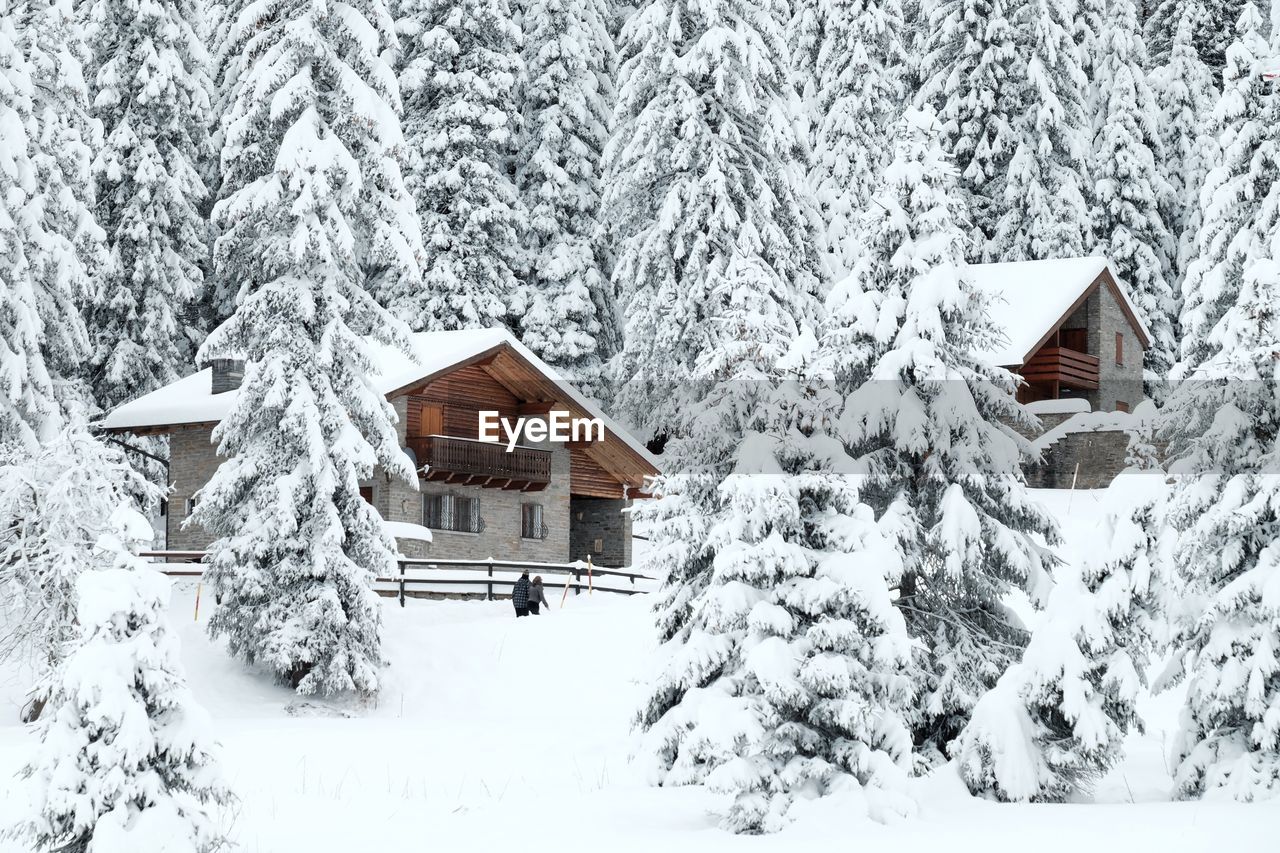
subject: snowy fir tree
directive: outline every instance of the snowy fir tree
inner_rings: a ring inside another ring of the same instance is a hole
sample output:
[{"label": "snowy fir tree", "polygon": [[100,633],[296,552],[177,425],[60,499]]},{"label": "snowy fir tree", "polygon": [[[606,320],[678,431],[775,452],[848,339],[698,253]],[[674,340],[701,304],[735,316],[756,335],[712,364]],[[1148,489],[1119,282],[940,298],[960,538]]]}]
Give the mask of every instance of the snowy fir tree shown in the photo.
[{"label": "snowy fir tree", "polygon": [[815,110],[814,161],[810,178],[825,229],[825,246],[828,270],[833,280],[849,275],[859,253],[856,244],[857,220],[886,163],[886,147],[882,144],[883,130],[897,120],[904,97],[903,71],[908,64],[905,52],[903,11],[899,0],[830,0],[822,4],[822,36],[817,53]]},{"label": "snowy fir tree", "polygon": [[377,200],[398,198],[396,153],[402,146],[393,73],[381,56],[394,41],[389,11],[377,0],[337,8],[296,0],[255,31],[246,48],[262,55],[241,74],[223,154],[224,179],[238,182],[213,211],[222,232],[214,248],[217,275],[241,282],[236,313],[204,342],[201,358],[235,354],[247,359],[243,386],[215,433],[225,460],[202,490],[192,519],[216,537],[209,550],[207,577],[223,600],[210,621],[210,632],[228,637],[231,653],[258,664],[304,693],[375,692],[378,686],[380,612],[370,581],[393,568],[394,546],[374,509],[359,496],[359,484],[379,464],[388,475],[414,482],[413,471],[398,446],[391,408],[372,383],[369,338],[403,345],[404,328],[376,304],[370,289],[388,265],[376,263],[386,245],[411,246],[417,223]]},{"label": "snowy fir tree", "polygon": [[14,5],[19,48],[25,55],[30,76],[29,157],[36,174],[29,215],[40,217],[49,243],[28,255],[28,264],[45,294],[62,298],[38,301],[47,334],[46,364],[57,374],[64,406],[79,408],[88,403],[83,328],[78,320],[57,335],[52,332],[58,324],[70,322],[65,298],[78,307],[92,302],[96,293],[95,277],[106,268],[102,231],[94,216],[90,166],[93,153],[100,141],[100,127],[90,116],[84,69],[88,58],[83,39],[83,20],[80,8],[69,0],[30,0]]},{"label": "snowy fir tree", "polygon": [[1255,173],[1253,164],[1269,130],[1265,114],[1268,85],[1262,74],[1269,48],[1261,34],[1265,25],[1258,8],[1251,3],[1245,5],[1237,25],[1237,39],[1228,50],[1223,90],[1213,110],[1211,130],[1215,137],[1212,149],[1216,163],[1206,176],[1200,195],[1199,228],[1194,252],[1187,267],[1182,289],[1179,362],[1175,376],[1188,376],[1220,350],[1210,334],[1234,300],[1238,286],[1243,254],[1248,248],[1240,242],[1251,214],[1268,189],[1264,174]]},{"label": "snowy fir tree", "polygon": [[[694,565],[701,574],[691,582],[668,585],[660,616],[667,638],[640,722],[645,729],[640,752],[652,780],[665,785],[703,784],[732,798],[721,825],[734,832],[772,832],[784,826],[797,799],[862,792],[864,808],[875,818],[910,810],[901,790],[910,766],[911,736],[904,716],[912,687],[908,672],[911,646],[901,614],[894,609],[888,592],[897,564],[892,546],[878,531],[870,508],[859,502],[849,458],[820,410],[826,395],[816,392],[803,363],[816,344],[812,334],[801,334],[790,358],[797,381],[777,383],[779,376],[751,378],[774,355],[766,337],[738,350],[737,376],[751,385],[719,384],[675,448],[684,451],[699,442],[704,469],[688,469],[666,481],[650,517],[658,521],[653,562],[681,569]],[[760,301],[746,287],[737,290],[746,310]]]},{"label": "snowy fir tree", "polygon": [[938,115],[944,148],[953,154],[959,173],[959,190],[969,212],[978,249],[996,232],[996,224],[1004,208],[1003,187],[1008,163],[1016,147],[1013,120],[1022,111],[1014,99],[1013,65],[1018,59],[1009,15],[1010,0],[938,0],[920,3],[927,12],[919,28],[924,30],[919,102],[932,105]]},{"label": "snowy fir tree", "polygon": [[1068,0],[1034,0],[1016,5],[1009,22],[1016,52],[1010,75],[1018,110],[1011,122],[1011,152],[997,201],[1001,211],[983,256],[989,261],[1012,261],[1081,256],[1091,242],[1088,207],[1084,195],[1088,154],[1086,104],[1087,83],[1073,38],[1076,4]]},{"label": "snowy fir tree", "polygon": [[[1206,338],[1203,360],[1188,365],[1187,381],[1179,384],[1167,409],[1166,430],[1179,457],[1170,468],[1178,483],[1170,501],[1169,524],[1180,532],[1177,559],[1183,609],[1175,619],[1177,666],[1170,678],[1186,677],[1187,697],[1176,747],[1175,793],[1182,797],[1228,797],[1247,801],[1280,795],[1280,588],[1280,483],[1276,478],[1280,416],[1274,392],[1277,377],[1276,342],[1280,337],[1276,308],[1280,301],[1280,93],[1232,86],[1230,70],[1247,57],[1239,41],[1228,49],[1228,93],[1251,94],[1258,102],[1245,109],[1253,128],[1242,127],[1224,147],[1229,170],[1246,148],[1253,148],[1238,188],[1210,179],[1225,206],[1231,197],[1244,220],[1230,238],[1227,265],[1217,280],[1219,313],[1211,326],[1200,316]],[[1206,224],[1223,220],[1206,215]]]},{"label": "snowy fir tree", "polygon": [[1162,203],[1173,194],[1157,164],[1164,158],[1155,99],[1145,76],[1146,57],[1133,0],[1107,0],[1088,51],[1092,54],[1090,89],[1092,116],[1091,182],[1087,196],[1090,207],[1094,250],[1108,258],[1143,318],[1152,339],[1143,362],[1149,378],[1166,379],[1176,355],[1174,331],[1177,309],[1167,275],[1176,254],[1175,243],[1161,215]]},{"label": "snowy fir tree", "polygon": [[1195,249],[1195,241],[1200,222],[1199,193],[1213,159],[1213,140],[1206,130],[1217,95],[1213,75],[1197,54],[1192,41],[1193,19],[1185,17],[1179,24],[1167,62],[1154,68],[1150,75],[1158,111],[1158,121],[1164,154],[1158,166],[1171,191],[1170,201],[1166,204],[1164,219],[1177,243],[1171,280],[1175,299],[1180,297],[1182,280]]},{"label": "snowy fir tree", "polygon": [[1145,673],[1155,642],[1165,592],[1159,567],[1158,499],[1163,487],[1162,478],[1136,472],[1121,474],[1110,491],[1103,548],[1089,553],[1079,567],[1061,566],[1044,612],[1023,656],[977,704],[971,720],[954,747],[959,771],[971,791],[1005,801],[1060,802],[1075,794],[1087,794],[1099,778],[1123,757],[1123,737],[1143,727],[1135,705],[1146,685]]},{"label": "snowy fir tree", "polygon": [[[8,630],[0,639],[0,659],[20,659],[40,680],[57,668],[76,635],[76,582],[81,574],[111,567],[113,557],[97,547],[101,538],[112,533],[115,513],[141,499],[158,500],[158,494],[132,469],[119,449],[112,448],[90,435],[83,425],[71,425],[27,457],[0,466],[0,598],[8,615]],[[29,705],[24,715],[33,718],[40,715],[39,702]]]},{"label": "snowy fir tree", "polygon": [[1247,0],[1155,0],[1145,22],[1145,37],[1153,58],[1157,64],[1164,64],[1172,52],[1179,28],[1185,23],[1190,25],[1192,43],[1199,59],[1217,74],[1226,64],[1226,50],[1232,41],[1233,28]]},{"label": "snowy fir tree", "polygon": [[964,206],[957,191],[955,167],[941,147],[936,116],[926,109],[910,111],[895,128],[894,158],[863,222],[862,244],[866,250],[852,276],[836,286],[829,299],[829,321],[841,334],[827,335],[824,357],[834,376],[852,376],[855,386],[840,417],[840,436],[867,468],[869,494],[885,532],[895,540],[903,570],[896,604],[904,613],[909,631],[925,649],[916,671],[915,738],[923,761],[934,760],[961,729],[976,701],[1020,655],[1027,632],[1001,601],[1010,588],[1025,589],[1036,601],[1055,558],[1032,534],[1056,541],[1055,524],[1028,495],[1019,466],[1030,447],[1014,428],[1028,417],[1014,399],[1014,377],[974,356],[980,342],[997,334],[966,271]]},{"label": "snowy fir tree", "polygon": [[[100,853],[167,850],[209,853],[225,846],[217,811],[232,798],[219,773],[209,717],[188,689],[175,634],[166,619],[170,582],[130,552],[123,541],[103,541],[102,549],[115,555],[113,567],[81,575],[77,584],[79,636],[74,649],[45,686],[50,712],[40,728],[41,741],[25,771],[34,813],[9,831],[16,838],[30,843],[32,851],[82,851]],[[125,536],[132,532],[151,533],[147,521],[134,513],[118,520]]]},{"label": "snowy fir tree", "polygon": [[378,291],[381,302],[415,330],[453,329],[501,326],[525,312],[517,276],[521,268],[520,243],[527,219],[509,166],[518,146],[520,123],[518,92],[524,73],[520,52],[521,34],[507,0],[402,0],[396,11],[401,50],[398,79],[405,106],[404,132],[408,156],[405,183],[417,205],[425,247],[421,282],[408,279]]},{"label": "snowy fir tree", "polygon": [[524,137],[519,158],[518,185],[528,215],[526,296],[518,330],[524,343],[550,365],[587,388],[599,378],[604,363],[620,346],[618,321],[603,247],[596,242],[601,192],[601,160],[611,118],[616,57],[608,27],[609,3],[604,0],[533,0],[523,8],[524,62],[528,77],[521,100],[524,111]]},{"label": "snowy fir tree", "polygon": [[812,108],[813,100],[816,95],[817,61],[823,35],[825,12],[829,0],[791,0],[789,12],[785,25],[785,37],[791,57],[791,77],[794,90],[805,107],[802,118],[807,128],[815,117]]},{"label": "snowy fir tree", "polygon": [[647,435],[666,431],[687,403],[692,380],[727,378],[699,360],[718,345],[725,319],[733,317],[724,296],[734,292],[732,276],[745,272],[763,277],[767,295],[784,315],[800,320],[814,313],[822,265],[816,246],[814,205],[804,183],[807,169],[804,141],[794,133],[799,107],[788,79],[789,59],[778,4],[761,2],[655,0],[637,11],[623,27],[617,106],[613,134],[606,150],[604,216],[616,254],[614,278],[624,310],[624,348],[615,361],[619,408]]},{"label": "snowy fir tree", "polygon": [[[50,93],[35,64],[29,60],[16,24],[25,23],[25,7],[8,0],[0,0],[0,313],[0,462],[8,455],[33,453],[38,441],[52,439],[64,425],[66,408],[80,400],[72,368],[87,354],[88,338],[76,303],[87,285],[74,229],[67,230],[59,215],[66,212],[61,200],[74,207],[74,198],[49,201],[48,194],[59,187],[50,183],[54,161],[46,146],[58,142],[58,134],[46,138],[39,119],[48,113],[42,102]],[[74,75],[75,65],[68,65],[68,75]],[[83,223],[91,233],[91,221]]]},{"label": "snowy fir tree", "polygon": [[208,229],[200,210],[207,193],[200,171],[209,155],[207,55],[197,31],[198,11],[192,1],[140,4],[126,0],[95,0],[90,9],[89,39],[95,70],[93,112],[103,125],[105,141],[93,160],[98,220],[105,230],[112,263],[98,282],[97,300],[86,315],[93,331],[92,378],[97,404],[107,409],[175,380],[192,358],[191,334],[184,319],[203,288],[201,265],[206,261]]}]

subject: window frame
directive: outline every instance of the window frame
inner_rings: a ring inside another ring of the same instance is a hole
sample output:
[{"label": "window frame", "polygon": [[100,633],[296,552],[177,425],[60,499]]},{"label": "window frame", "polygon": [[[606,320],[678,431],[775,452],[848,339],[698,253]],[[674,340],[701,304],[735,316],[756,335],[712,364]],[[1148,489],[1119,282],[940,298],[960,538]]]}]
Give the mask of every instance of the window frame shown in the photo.
[{"label": "window frame", "polygon": [[1116,366],[1124,366],[1124,337],[1122,332],[1115,332],[1115,362]]},{"label": "window frame", "polygon": [[[423,495],[421,519],[423,526],[434,531],[477,535],[484,531],[484,522],[480,514],[479,497],[451,492]],[[432,503],[439,501],[439,511],[434,514],[431,509]]]},{"label": "window frame", "polygon": [[[545,506],[539,502],[522,502],[520,506],[520,539],[528,541],[541,541],[547,539],[548,531],[545,521]],[[532,519],[529,517],[532,510]]]}]

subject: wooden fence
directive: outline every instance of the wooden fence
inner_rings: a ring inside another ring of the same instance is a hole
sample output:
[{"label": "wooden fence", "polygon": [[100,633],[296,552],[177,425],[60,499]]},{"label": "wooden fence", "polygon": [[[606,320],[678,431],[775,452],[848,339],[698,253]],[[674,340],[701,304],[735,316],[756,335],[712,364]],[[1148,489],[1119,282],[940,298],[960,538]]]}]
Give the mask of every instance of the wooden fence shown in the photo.
[{"label": "wooden fence", "polygon": [[[516,575],[527,570],[532,575],[562,576],[563,580],[544,579],[544,588],[562,590],[564,595],[571,589],[577,596],[585,590],[612,594],[631,595],[649,592],[636,586],[636,581],[654,581],[650,576],[625,570],[596,567],[589,561],[576,561],[569,563],[546,563],[491,560],[467,560],[405,558],[397,560],[398,572],[393,576],[375,578],[375,584],[385,585],[378,594],[396,596],[403,608],[406,598],[416,591],[457,592],[456,587],[474,588],[488,600],[508,596],[518,577],[501,577],[502,574]],[[207,553],[202,551],[147,551],[139,555],[164,564],[163,574],[177,578],[201,578],[205,572],[203,566],[197,567]],[[484,573],[483,577],[440,577],[439,573],[447,572]]]}]

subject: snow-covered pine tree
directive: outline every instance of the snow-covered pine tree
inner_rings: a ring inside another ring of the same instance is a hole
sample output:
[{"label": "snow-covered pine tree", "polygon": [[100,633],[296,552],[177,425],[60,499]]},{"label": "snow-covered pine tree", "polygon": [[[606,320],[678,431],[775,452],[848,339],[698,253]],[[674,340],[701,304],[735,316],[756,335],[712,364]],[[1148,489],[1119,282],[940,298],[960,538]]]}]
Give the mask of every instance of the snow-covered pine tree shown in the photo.
[{"label": "snow-covered pine tree", "polygon": [[1234,24],[1238,19],[1247,0],[1158,0],[1144,23],[1146,42],[1156,65],[1164,64],[1170,56],[1177,32],[1185,21],[1192,27],[1192,42],[1199,59],[1216,74],[1224,68],[1226,63],[1226,50],[1231,43]]},{"label": "snow-covered pine tree", "polygon": [[828,269],[833,281],[846,277],[860,254],[856,245],[857,221],[867,198],[871,196],[889,155],[883,143],[883,130],[897,120],[905,94],[903,74],[908,63],[903,42],[904,24],[901,0],[827,0],[822,5],[822,36],[817,53],[815,110],[814,162],[809,176],[825,227],[825,250]]},{"label": "snow-covered pine tree", "polygon": [[[1194,254],[1187,266],[1182,293],[1179,363],[1174,374],[1181,378],[1189,375],[1219,351],[1210,334],[1235,299],[1245,246],[1239,242],[1257,202],[1267,191],[1267,187],[1252,170],[1253,160],[1268,130],[1263,113],[1268,84],[1260,73],[1269,49],[1261,34],[1265,24],[1255,4],[1246,3],[1236,26],[1237,39],[1228,49],[1223,89],[1210,119],[1216,165],[1207,173],[1200,195],[1199,227]],[[1187,435],[1198,434],[1194,427]]]},{"label": "snow-covered pine tree", "polygon": [[1199,194],[1212,161],[1214,141],[1208,133],[1208,124],[1217,96],[1213,75],[1197,54],[1192,41],[1193,19],[1185,18],[1180,21],[1167,62],[1152,69],[1150,76],[1158,107],[1158,121],[1163,147],[1163,157],[1158,166],[1172,193],[1163,215],[1177,244],[1171,280],[1174,297],[1180,301],[1183,277],[1194,253],[1200,221]]},{"label": "snow-covered pine tree", "polygon": [[[0,606],[9,612],[6,633],[0,637],[0,659],[18,658],[40,679],[47,677],[60,663],[77,633],[75,583],[83,573],[111,567],[113,557],[97,547],[100,539],[113,531],[113,516],[121,506],[132,506],[138,499],[158,500],[159,496],[130,466],[121,451],[92,437],[82,423],[64,429],[26,457],[0,465]],[[40,715],[39,705],[30,705],[24,715],[30,718]]]},{"label": "snow-covered pine tree", "polygon": [[[779,384],[759,371],[776,357],[776,343],[794,333],[787,318],[764,312],[770,323],[751,323],[749,335],[720,367],[745,385],[718,384],[687,431],[668,452],[699,448],[703,467],[680,470],[663,485],[653,516],[664,522],[656,529],[662,562],[699,565],[699,582],[667,587],[683,610],[662,612],[669,638],[640,721],[645,730],[640,749],[653,781],[666,785],[701,784],[733,797],[721,825],[735,832],[772,832],[784,826],[795,798],[864,791],[863,807],[874,816],[909,809],[900,792],[910,766],[911,740],[904,709],[911,697],[910,640],[888,594],[897,563],[892,546],[878,532],[870,508],[859,502],[848,458],[819,407],[826,398],[809,383],[806,356],[817,345],[811,334],[802,335],[791,358],[797,381]],[[730,300],[744,312],[776,311],[745,267]],[[701,538],[691,542],[684,538],[693,529]]]},{"label": "snow-covered pine tree", "polygon": [[39,217],[45,243],[28,242],[27,265],[44,296],[34,301],[45,328],[45,363],[57,379],[57,387],[63,406],[78,409],[89,403],[85,352],[89,344],[82,321],[71,319],[69,308],[79,309],[92,301],[96,292],[95,278],[106,269],[107,260],[103,247],[104,234],[94,218],[90,165],[94,149],[100,142],[100,126],[90,118],[84,70],[87,58],[83,37],[82,10],[70,0],[27,0],[13,3],[18,49],[23,53],[30,83],[24,95],[30,106],[27,117],[28,157],[35,174],[29,193],[27,218]]},{"label": "snow-covered pine tree", "polygon": [[95,0],[89,9],[89,41],[95,67],[93,109],[104,128],[104,144],[93,159],[98,221],[106,231],[112,266],[99,278],[97,298],[86,314],[94,339],[92,378],[96,402],[105,410],[178,378],[192,359],[192,341],[184,317],[203,288],[201,265],[208,251],[208,227],[199,210],[207,193],[200,171],[209,156],[207,54],[197,31],[199,12],[192,0],[146,4],[122,0]]},{"label": "snow-covered pine tree", "polygon": [[1019,465],[1031,448],[1013,427],[1028,418],[1014,397],[1015,378],[975,356],[983,341],[997,334],[966,271],[964,206],[957,191],[955,167],[940,145],[940,130],[932,109],[911,110],[895,129],[894,158],[863,222],[865,253],[851,277],[834,289],[828,301],[831,325],[850,331],[827,337],[825,359],[834,375],[850,377],[857,386],[846,400],[840,423],[840,436],[868,469],[868,489],[884,529],[895,538],[903,569],[898,603],[910,631],[926,650],[917,672],[914,730],[922,761],[935,761],[963,726],[976,701],[1021,654],[1027,632],[1001,601],[1010,588],[1021,588],[1037,600],[1055,557],[1032,538],[1034,533],[1056,542],[1054,521],[1028,495]]},{"label": "snow-covered pine tree", "polygon": [[1087,84],[1073,36],[1076,4],[1070,0],[1031,0],[1017,5],[1009,20],[1016,58],[1010,69],[1013,101],[1018,105],[1012,122],[1011,152],[1000,188],[1000,213],[983,254],[987,261],[1012,261],[1081,256],[1090,244],[1089,212],[1085,197],[1089,123],[1085,111]]},{"label": "snow-covered pine tree", "polygon": [[763,0],[695,2],[691,0],[653,0],[628,19],[622,33],[620,79],[613,134],[606,151],[604,214],[617,255],[613,276],[625,309],[624,348],[615,361],[619,409],[649,435],[667,430],[699,391],[690,384],[699,379],[724,379],[699,360],[727,339],[742,338],[749,330],[725,331],[727,276],[747,263],[767,271],[768,297],[797,322],[815,313],[822,266],[816,244],[814,205],[806,187],[806,146],[794,133],[799,107],[788,79],[789,59],[778,4]]},{"label": "snow-covered pine tree", "polygon": [[[225,194],[213,213],[223,232],[214,247],[217,276],[241,282],[236,314],[205,341],[200,358],[234,354],[246,358],[244,382],[231,409],[214,433],[226,458],[202,491],[192,519],[217,537],[210,547],[208,576],[223,602],[209,622],[212,634],[227,636],[232,653],[260,665],[305,693],[374,692],[378,686],[380,609],[369,581],[393,568],[394,545],[376,512],[359,494],[359,484],[378,464],[389,475],[417,482],[395,436],[393,411],[371,381],[370,339],[403,344],[404,327],[377,305],[370,291],[376,275],[408,276],[379,253],[387,246],[412,247],[417,222],[392,202],[403,196],[396,156],[402,149],[394,75],[382,57],[395,41],[389,12],[381,0],[332,7],[303,0],[289,0],[272,18],[237,21],[254,35],[239,36],[257,62],[243,61],[223,152]],[[415,253],[410,248],[390,257],[402,261]]]},{"label": "snow-covered pine tree", "polygon": [[[210,853],[225,846],[217,810],[232,799],[218,769],[210,720],[187,686],[175,634],[167,622],[170,582],[132,554],[124,542],[102,540],[101,549],[114,557],[114,567],[82,574],[77,583],[78,641],[44,689],[50,710],[40,728],[41,743],[24,771],[34,812],[9,832],[36,851],[85,851],[116,853],[163,849]],[[118,514],[117,521],[129,532],[149,534],[149,524],[134,511]]]},{"label": "snow-covered pine tree", "polygon": [[978,702],[954,750],[959,771],[972,792],[1007,801],[1059,802],[1076,793],[1087,793],[1095,782],[1122,758],[1124,734],[1143,728],[1135,703],[1147,684],[1145,675],[1165,594],[1158,560],[1160,529],[1158,504],[1164,479],[1139,472],[1123,474],[1112,486],[1103,548],[1090,552],[1079,569],[1065,564],[1057,570],[1057,583],[1022,658]]},{"label": "snow-covered pine tree", "polygon": [[932,106],[938,114],[944,149],[952,153],[959,172],[959,188],[973,224],[974,246],[980,251],[994,233],[1005,206],[1003,188],[1008,164],[1017,144],[1012,124],[1022,108],[1015,100],[1016,81],[1013,67],[1018,58],[1009,15],[1010,0],[922,0],[922,25],[926,33],[922,40],[924,51],[920,60],[922,81],[917,101]]},{"label": "snow-covered pine tree", "polygon": [[53,227],[44,213],[48,208],[48,157],[41,152],[45,141],[36,118],[38,86],[43,86],[28,58],[16,27],[25,8],[12,0],[0,0],[0,459],[33,454],[39,441],[53,438],[64,425],[65,406],[78,397],[63,371],[87,353],[88,338],[75,300],[84,282],[75,242]]},{"label": "snow-covered pine tree", "polygon": [[400,0],[396,13],[400,43],[399,82],[405,105],[404,131],[408,155],[405,183],[417,205],[426,252],[422,282],[406,280],[378,291],[380,302],[415,330],[475,328],[505,325],[525,311],[517,276],[521,268],[520,243],[527,219],[509,167],[519,141],[520,120],[518,92],[524,73],[520,50],[521,34],[507,0]]},{"label": "snow-covered pine tree", "polygon": [[524,61],[528,77],[523,93],[524,129],[517,180],[530,225],[525,237],[527,256],[525,311],[518,321],[522,341],[550,365],[588,388],[599,379],[604,362],[621,347],[614,296],[602,247],[596,242],[601,191],[601,159],[611,117],[616,56],[609,28],[608,0],[530,0],[523,9]]},{"label": "snow-covered pine tree", "polygon": [[1176,253],[1174,241],[1162,217],[1161,208],[1172,193],[1157,164],[1164,159],[1155,100],[1146,77],[1147,57],[1138,26],[1134,0],[1107,0],[1087,49],[1092,56],[1089,100],[1092,113],[1092,152],[1088,198],[1094,250],[1107,257],[1140,311],[1152,338],[1143,363],[1149,380],[1164,381],[1176,357],[1175,324],[1177,308],[1168,277]]},{"label": "snow-covered pine tree", "polygon": [[[1254,150],[1245,169],[1245,193],[1235,198],[1247,219],[1231,241],[1232,262],[1221,278],[1221,314],[1208,332],[1207,358],[1191,367],[1168,405],[1166,426],[1180,457],[1170,470],[1178,478],[1168,517],[1171,527],[1181,531],[1176,564],[1183,586],[1179,600],[1192,605],[1177,620],[1177,659],[1188,686],[1176,751],[1175,792],[1180,797],[1225,796],[1244,801],[1280,796],[1280,565],[1280,451],[1280,410],[1275,397],[1280,294],[1280,91],[1252,92],[1259,102],[1248,109],[1255,118]],[[1228,49],[1228,70],[1240,62],[1245,52],[1237,42]],[[1246,129],[1227,148],[1229,158],[1235,158]],[[1280,48],[1280,33],[1271,46]]]}]

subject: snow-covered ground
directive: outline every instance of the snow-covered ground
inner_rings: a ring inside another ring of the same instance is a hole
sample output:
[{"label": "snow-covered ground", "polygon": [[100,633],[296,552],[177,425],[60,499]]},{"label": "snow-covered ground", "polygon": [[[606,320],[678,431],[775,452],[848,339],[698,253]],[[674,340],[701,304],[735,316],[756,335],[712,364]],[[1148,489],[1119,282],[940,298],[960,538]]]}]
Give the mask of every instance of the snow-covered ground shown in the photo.
[{"label": "snow-covered ground", "polygon": [[[699,789],[647,789],[628,766],[630,720],[652,647],[647,597],[577,596],[543,617],[515,620],[506,602],[385,602],[388,681],[377,706],[337,715],[329,703],[310,703],[243,670],[203,635],[210,602],[194,617],[194,583],[176,586],[171,614],[182,635],[183,655],[197,696],[214,716],[227,774],[240,799],[232,835],[247,853],[333,853],[363,850],[491,851],[509,846],[525,850],[764,851],[843,849],[914,851],[1195,851],[1274,848],[1280,838],[1280,804],[1169,803],[1165,747],[1175,722],[1179,696],[1157,696],[1144,705],[1149,731],[1130,741],[1127,760],[1101,783],[1093,804],[1013,806],[974,800],[948,771],[915,783],[920,815],[889,827],[853,819],[849,803],[833,800],[800,809],[796,823],[775,837],[738,838],[715,829],[717,798]],[[17,721],[22,678],[11,670],[0,672],[0,820],[21,806],[20,796],[4,790],[34,739]],[[1069,556],[1098,538],[1102,502],[1097,492],[1040,492],[1063,523]]]}]

